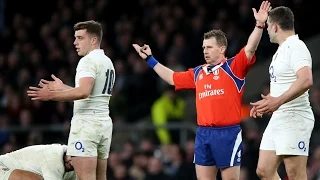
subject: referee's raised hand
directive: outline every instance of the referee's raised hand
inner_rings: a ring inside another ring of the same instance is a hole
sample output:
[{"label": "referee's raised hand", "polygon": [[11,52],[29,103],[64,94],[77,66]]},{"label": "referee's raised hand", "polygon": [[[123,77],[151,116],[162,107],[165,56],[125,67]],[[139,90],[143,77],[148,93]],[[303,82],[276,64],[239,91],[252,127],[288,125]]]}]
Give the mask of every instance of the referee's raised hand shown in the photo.
[{"label": "referee's raised hand", "polygon": [[133,44],[133,46],[137,52],[140,56],[141,58],[146,59],[147,57],[152,55],[151,49],[150,49],[149,45],[144,44],[143,46],[139,46],[138,44]]},{"label": "referee's raised hand", "polygon": [[261,4],[260,9],[258,11],[254,8],[252,8],[254,14],[255,20],[256,18],[257,23],[260,23],[257,25],[263,25],[266,21],[268,16],[268,12],[272,9],[271,4],[269,1],[263,1]]}]

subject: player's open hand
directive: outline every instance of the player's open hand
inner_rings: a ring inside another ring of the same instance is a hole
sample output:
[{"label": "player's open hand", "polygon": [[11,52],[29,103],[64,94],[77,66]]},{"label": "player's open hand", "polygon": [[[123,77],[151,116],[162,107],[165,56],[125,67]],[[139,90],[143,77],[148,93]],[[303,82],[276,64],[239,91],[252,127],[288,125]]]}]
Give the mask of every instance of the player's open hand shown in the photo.
[{"label": "player's open hand", "polygon": [[268,12],[272,9],[271,4],[269,1],[263,1],[261,4],[260,8],[258,12],[257,11],[255,8],[252,8],[254,14],[255,20],[256,18],[257,23],[264,24],[266,21],[268,16]]},{"label": "player's open hand", "polygon": [[28,92],[27,90],[27,94],[30,98],[31,96],[31,100],[37,100],[48,101],[52,99],[52,94],[48,88],[47,86],[41,87],[34,87],[30,86]]},{"label": "player's open hand", "polygon": [[250,117],[257,118],[262,118],[263,114],[257,111],[256,107],[263,104],[265,101],[263,98],[262,100],[256,101],[258,102],[251,103],[249,103],[253,106],[250,111]]},{"label": "player's open hand", "polygon": [[262,94],[261,93],[261,97],[265,100],[265,102],[259,105],[258,105],[255,107],[257,112],[264,114],[268,114],[272,113],[278,109],[281,105],[282,103],[278,100],[280,99],[270,96],[270,94],[269,94],[266,96]]},{"label": "player's open hand", "polygon": [[151,49],[150,49],[149,45],[140,46],[137,44],[133,44],[133,46],[138,54],[139,54],[141,58],[145,59],[149,56],[152,55]]},{"label": "player's open hand", "polygon": [[45,86],[47,86],[48,90],[53,91],[59,91],[63,90],[64,84],[61,80],[54,75],[52,74],[51,76],[54,81],[50,81],[42,79],[40,81],[38,85],[42,88]]}]

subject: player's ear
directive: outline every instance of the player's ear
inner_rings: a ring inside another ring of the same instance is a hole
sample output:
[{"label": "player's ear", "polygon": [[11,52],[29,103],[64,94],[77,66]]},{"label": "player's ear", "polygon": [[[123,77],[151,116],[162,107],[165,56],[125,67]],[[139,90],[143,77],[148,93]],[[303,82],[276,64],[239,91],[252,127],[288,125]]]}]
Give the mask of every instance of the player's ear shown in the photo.
[{"label": "player's ear", "polygon": [[278,24],[274,24],[273,26],[274,32],[278,32],[279,28],[279,25]]},{"label": "player's ear", "polygon": [[92,37],[91,40],[91,45],[97,44],[98,42],[98,38],[96,37]]},{"label": "player's ear", "polygon": [[221,46],[220,49],[220,53],[225,54],[226,48],[226,46]]}]

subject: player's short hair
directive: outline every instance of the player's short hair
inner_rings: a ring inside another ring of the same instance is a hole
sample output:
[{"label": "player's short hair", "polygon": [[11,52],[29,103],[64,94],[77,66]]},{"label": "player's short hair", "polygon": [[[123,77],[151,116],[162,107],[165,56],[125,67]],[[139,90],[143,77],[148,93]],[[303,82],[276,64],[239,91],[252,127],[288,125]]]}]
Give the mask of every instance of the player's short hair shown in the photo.
[{"label": "player's short hair", "polygon": [[102,27],[100,23],[92,20],[88,20],[90,21],[79,22],[74,25],[74,31],[83,30],[81,29],[86,29],[88,34],[94,35],[98,37],[99,42],[101,42],[103,34]]},{"label": "player's short hair", "polygon": [[286,31],[287,30],[294,30],[294,14],[290,8],[284,6],[280,6],[273,9],[269,12],[269,19],[270,23],[274,23],[278,24],[281,29]]},{"label": "player's short hair", "polygon": [[218,29],[220,30],[212,29],[214,30],[210,30],[209,32],[204,33],[204,39],[209,39],[213,37],[216,39],[217,43],[217,45],[222,46],[226,46],[226,48],[228,44],[227,39],[225,34],[222,30]]}]

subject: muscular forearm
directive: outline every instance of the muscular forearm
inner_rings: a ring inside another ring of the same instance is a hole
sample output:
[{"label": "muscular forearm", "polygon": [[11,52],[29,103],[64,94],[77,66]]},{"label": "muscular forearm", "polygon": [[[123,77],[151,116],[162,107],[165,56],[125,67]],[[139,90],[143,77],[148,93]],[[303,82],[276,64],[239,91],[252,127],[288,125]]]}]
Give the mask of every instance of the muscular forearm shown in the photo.
[{"label": "muscular forearm", "polygon": [[278,97],[282,105],[283,104],[292,101],[294,99],[295,99],[300,96],[309,89],[312,85],[312,80],[310,81],[309,79],[305,78],[298,78],[290,87],[287,91],[285,91],[282,95]]},{"label": "muscular forearm", "polygon": [[[256,51],[262,36],[263,30],[263,29],[256,27],[255,27],[253,31],[249,37],[247,43],[247,44],[245,48],[246,53],[250,55],[252,56],[248,58],[250,58],[254,55],[255,51]],[[265,24],[259,23],[257,21],[257,25],[259,26],[263,26]]]},{"label": "muscular forearm", "polygon": [[174,85],[173,78],[174,71],[170,69],[159,63],[154,66],[154,70],[160,77],[161,78],[165,81],[171,85]]},{"label": "muscular forearm", "polygon": [[72,89],[74,87],[69,86],[65,84],[64,83],[62,91]]},{"label": "muscular forearm", "polygon": [[72,101],[82,99],[84,99],[88,97],[88,95],[82,91],[79,87],[75,88],[70,87],[69,89],[61,91],[52,91],[53,95],[53,98],[50,100],[57,101]]}]

